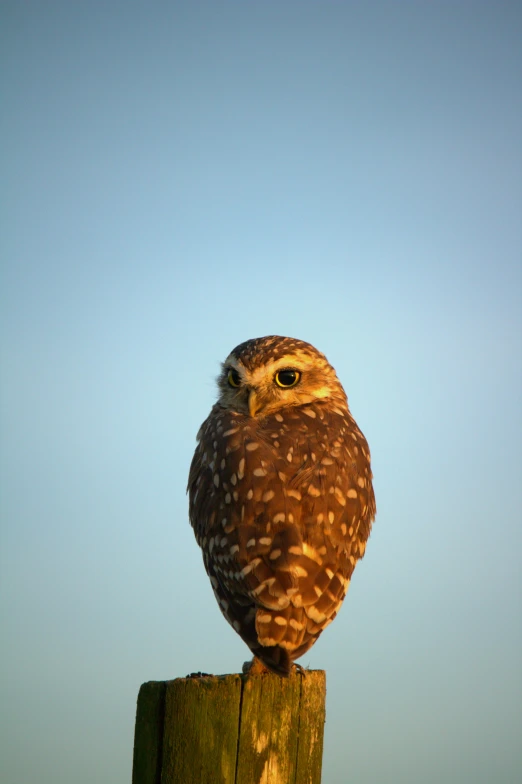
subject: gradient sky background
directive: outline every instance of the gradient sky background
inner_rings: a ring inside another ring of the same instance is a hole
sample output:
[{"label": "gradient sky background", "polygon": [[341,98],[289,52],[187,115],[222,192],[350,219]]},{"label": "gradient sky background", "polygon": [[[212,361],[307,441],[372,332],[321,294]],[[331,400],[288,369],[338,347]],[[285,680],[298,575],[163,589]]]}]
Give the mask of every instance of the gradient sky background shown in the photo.
[{"label": "gradient sky background", "polygon": [[379,517],[339,618],[300,663],[327,671],[328,689],[323,784],[514,784],[522,772],[522,416],[522,4],[518,2],[244,2],[1,2],[2,138],[2,370],[1,483],[2,741],[0,777],[5,784],[123,784],[130,781],[136,696],[141,682],[200,671],[238,672],[249,652],[218,612],[187,517],[186,479],[198,428],[213,402],[219,363],[241,340],[274,332],[309,340],[327,354],[347,389],[351,408],[372,449]]}]

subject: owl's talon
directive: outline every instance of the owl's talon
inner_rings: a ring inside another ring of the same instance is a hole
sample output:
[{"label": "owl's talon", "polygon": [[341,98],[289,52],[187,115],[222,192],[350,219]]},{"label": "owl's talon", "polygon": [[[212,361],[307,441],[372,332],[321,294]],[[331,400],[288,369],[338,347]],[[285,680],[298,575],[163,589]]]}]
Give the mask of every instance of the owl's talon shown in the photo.
[{"label": "owl's talon", "polygon": [[258,657],[254,656],[252,660],[244,662],[242,669],[243,674],[248,675],[255,675],[268,674],[270,671],[263,663]]}]

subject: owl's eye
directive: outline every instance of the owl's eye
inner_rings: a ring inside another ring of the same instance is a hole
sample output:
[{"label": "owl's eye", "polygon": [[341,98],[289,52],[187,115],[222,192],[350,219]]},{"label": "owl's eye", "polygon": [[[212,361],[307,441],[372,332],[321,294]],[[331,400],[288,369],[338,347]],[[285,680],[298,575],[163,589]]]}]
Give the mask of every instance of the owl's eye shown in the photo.
[{"label": "owl's eye", "polygon": [[231,368],[228,372],[227,379],[230,386],[234,388],[238,388],[241,383],[241,379],[239,374],[236,369]]},{"label": "owl's eye", "polygon": [[282,369],[277,372],[275,376],[275,381],[278,386],[282,388],[290,388],[295,386],[299,382],[301,375],[299,371],[292,369]]}]

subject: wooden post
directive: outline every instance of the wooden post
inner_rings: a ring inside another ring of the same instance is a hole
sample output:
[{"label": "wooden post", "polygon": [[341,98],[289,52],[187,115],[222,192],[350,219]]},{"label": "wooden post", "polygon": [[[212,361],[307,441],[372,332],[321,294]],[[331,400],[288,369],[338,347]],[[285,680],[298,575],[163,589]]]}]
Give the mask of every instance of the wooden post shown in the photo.
[{"label": "wooden post", "polygon": [[188,677],[165,682],[147,682],[140,687],[137,707],[132,784],[320,784],[321,773],[326,687],[325,672],[319,671],[293,672],[288,679],[267,673],[260,674]]}]

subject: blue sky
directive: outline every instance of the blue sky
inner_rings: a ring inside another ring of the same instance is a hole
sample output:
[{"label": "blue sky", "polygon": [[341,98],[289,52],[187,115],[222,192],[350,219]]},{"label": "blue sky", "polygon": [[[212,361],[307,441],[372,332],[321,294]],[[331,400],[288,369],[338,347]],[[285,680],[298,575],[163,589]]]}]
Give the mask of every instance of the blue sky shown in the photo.
[{"label": "blue sky", "polygon": [[0,776],[7,784],[130,781],[135,703],[140,683],[199,671],[238,672],[249,652],[218,611],[187,517],[186,479],[198,428],[211,406],[219,363],[241,340],[266,334],[290,335],[310,341],[329,357],[347,390],[351,408],[372,449],[378,515],[364,561],[358,566],[341,615],[300,663],[327,671],[328,689],[323,784],[513,783],[522,773],[522,581],[520,563],[522,544],[522,94],[520,90],[522,7],[519,2],[266,2],[118,3],[2,3],[2,62],[1,471],[2,746]]}]

